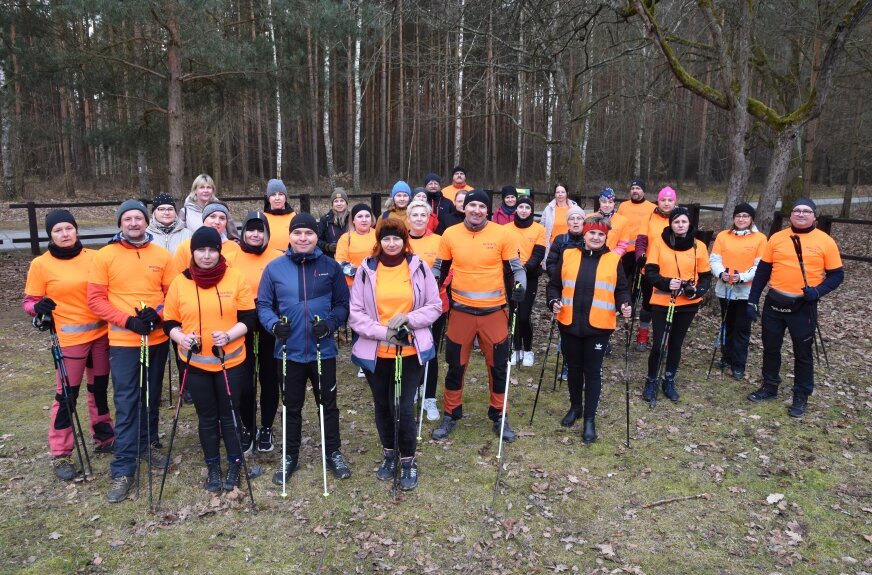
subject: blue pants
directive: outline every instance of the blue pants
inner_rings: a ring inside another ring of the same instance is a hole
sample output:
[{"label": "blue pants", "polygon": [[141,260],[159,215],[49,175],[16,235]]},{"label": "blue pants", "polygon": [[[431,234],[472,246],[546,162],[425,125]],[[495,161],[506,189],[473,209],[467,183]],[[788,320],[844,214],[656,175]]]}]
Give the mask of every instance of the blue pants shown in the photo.
[{"label": "blue pants", "polygon": [[[114,477],[134,475],[137,464],[137,455],[158,439],[158,428],[160,395],[169,346],[169,341],[149,346],[149,368],[148,373],[150,413],[146,414],[145,407],[146,396],[144,387],[140,391],[140,347],[130,347],[110,346],[109,360],[113,384],[116,424],[115,458],[110,466],[110,474]],[[145,417],[149,418],[151,429],[151,437],[147,436],[148,422]]]}]

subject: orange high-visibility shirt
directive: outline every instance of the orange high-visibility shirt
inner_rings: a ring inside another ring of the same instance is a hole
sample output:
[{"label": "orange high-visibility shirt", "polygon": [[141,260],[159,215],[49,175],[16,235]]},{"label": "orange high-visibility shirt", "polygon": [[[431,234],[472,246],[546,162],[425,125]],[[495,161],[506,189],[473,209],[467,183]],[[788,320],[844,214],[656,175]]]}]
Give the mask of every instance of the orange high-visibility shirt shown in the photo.
[{"label": "orange high-visibility shirt", "polygon": [[808,285],[812,287],[820,285],[826,277],[825,270],[832,270],[842,267],[842,262],[837,244],[831,237],[821,230],[815,229],[808,233],[796,234],[788,228],[771,235],[761,260],[773,265],[769,283],[770,287],[786,294],[801,296],[804,285],[796,251],[790,236],[796,235],[800,240],[803,259]]},{"label": "orange high-visibility shirt", "polygon": [[268,250],[279,250],[283,253],[287,251],[289,246],[290,223],[296,213],[292,211],[287,214],[280,215],[263,212],[263,214],[269,223],[270,233],[268,246]]},{"label": "orange high-visibility shirt", "polygon": [[748,271],[754,265],[757,258],[762,258],[765,252],[767,241],[766,236],[760,232],[756,232],[744,235],[737,235],[730,230],[724,230],[718,234],[713,245],[712,253],[721,255],[721,261],[725,269],[729,269],[731,274]]},{"label": "orange high-visibility shirt", "polygon": [[467,183],[462,187],[457,187],[452,183],[441,190],[444,197],[454,203],[456,195],[459,191],[463,190],[468,192],[473,190],[474,188]]},{"label": "orange high-visibility shirt", "polygon": [[58,305],[52,313],[60,344],[64,347],[82,344],[98,339],[107,333],[108,325],[106,321],[100,318],[88,307],[87,296],[88,275],[96,251],[84,247],[79,255],[71,259],[57,259],[48,252],[32,260],[28,273],[24,292],[28,296],[51,298]]},{"label": "orange high-visibility shirt", "polygon": [[[398,313],[408,314],[412,309],[413,301],[413,293],[408,265],[404,260],[400,265],[389,267],[379,264],[376,269],[376,287],[375,291],[377,310],[380,324],[386,326],[391,318]],[[377,358],[394,358],[396,354],[396,347],[381,342],[378,347]],[[416,351],[414,346],[402,346],[401,357],[415,355]]]},{"label": "orange high-visibility shirt", "polygon": [[549,245],[552,244],[557,237],[568,232],[569,228],[567,220],[567,213],[570,206],[569,205],[562,207],[559,206],[555,207],[554,218],[551,236],[549,239]]},{"label": "orange high-visibility shirt", "polygon": [[662,239],[661,236],[664,229],[669,226],[669,220],[667,216],[663,216],[653,211],[650,216],[646,230],[646,234],[648,239],[648,247],[649,251],[652,244],[657,239]]},{"label": "orange high-visibility shirt", "polygon": [[647,200],[640,203],[636,204],[629,200],[621,203],[616,212],[627,218],[627,223],[624,228],[624,233],[628,241],[627,252],[634,252],[636,237],[647,232],[647,225],[656,204]]},{"label": "orange high-visibility shirt", "polygon": [[[711,273],[708,254],[705,244],[698,240],[694,240],[694,248],[682,251],[675,251],[667,245],[659,233],[655,239],[649,238],[647,264],[655,264],[659,266],[661,276],[668,278],[679,278],[683,281],[691,281],[696,285],[701,274]],[[655,287],[650,300],[651,305],[668,306],[671,295],[669,291],[662,291]],[[682,293],[676,300],[676,306],[690,305],[700,303],[700,299],[691,300]]]},{"label": "orange high-visibility shirt", "polygon": [[537,222],[533,222],[528,228],[519,228],[512,223],[506,225],[507,229],[514,236],[520,250],[520,259],[522,264],[526,264],[530,257],[535,246],[538,245],[546,247],[545,235],[546,231],[543,225]]},{"label": "orange high-visibility shirt", "polygon": [[[191,357],[191,365],[210,372],[221,371],[220,361],[211,351],[214,344],[212,333],[216,331],[227,331],[238,323],[238,311],[254,310],[254,300],[247,281],[241,271],[228,267],[223,277],[216,286],[209,288],[198,288],[193,280],[180,273],[173,281],[165,298],[164,319],[178,321],[185,334],[195,332],[201,339],[201,353],[193,353]],[[229,368],[241,364],[245,358],[245,337],[240,337],[224,346],[225,356],[225,366]],[[179,347],[178,354],[183,361],[187,362],[187,353]]]},{"label": "orange high-visibility shirt", "polygon": [[[173,263],[177,273],[180,273],[189,268],[191,263],[192,253],[190,246],[191,240],[188,239],[180,243],[173,257]],[[236,242],[230,239],[223,241],[221,248],[221,254],[224,256],[228,266],[233,266],[237,256],[241,250]]]},{"label": "orange high-visibility shirt", "polygon": [[233,267],[241,271],[248,282],[253,298],[257,294],[263,271],[269,262],[283,255],[284,251],[268,248],[262,254],[247,253],[241,249],[237,255]]},{"label": "orange high-visibility shirt", "polygon": [[[353,230],[342,234],[337,242],[335,257],[336,262],[348,262],[358,268],[365,258],[371,255],[377,241],[374,229],[370,229],[367,234],[360,234]],[[346,282],[350,288],[354,279],[346,276]]]}]

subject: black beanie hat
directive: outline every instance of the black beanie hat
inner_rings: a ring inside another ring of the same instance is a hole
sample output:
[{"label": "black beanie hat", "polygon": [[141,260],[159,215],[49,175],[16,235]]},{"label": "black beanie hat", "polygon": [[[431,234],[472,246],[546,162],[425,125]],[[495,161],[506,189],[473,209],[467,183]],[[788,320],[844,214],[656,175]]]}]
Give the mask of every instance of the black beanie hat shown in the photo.
[{"label": "black beanie hat", "polygon": [[646,185],[644,181],[640,179],[635,179],[631,181],[630,185],[631,189],[634,186],[639,186],[645,193],[646,189]]},{"label": "black beanie hat", "polygon": [[750,215],[752,219],[755,217],[755,210],[750,204],[746,203],[741,203],[736,205],[733,211],[733,217],[741,213],[746,213]]},{"label": "black beanie hat", "polygon": [[518,195],[517,191],[515,187],[510,185],[507,185],[502,187],[501,195],[504,200],[507,196],[513,196],[517,197]]},{"label": "black beanie hat", "polygon": [[805,198],[798,198],[794,204],[792,209],[801,206],[805,206],[809,208],[817,214],[817,208],[815,203],[811,199]]},{"label": "black beanie hat", "polygon": [[488,194],[483,190],[479,189],[475,189],[469,192],[468,192],[464,199],[464,203],[463,204],[464,208],[472,201],[477,201],[482,203],[488,206],[490,201]]},{"label": "black beanie hat", "polygon": [[74,226],[75,229],[78,230],[78,225],[73,215],[67,209],[56,209],[47,213],[45,217],[45,227],[47,235],[51,237],[51,232],[55,225],[59,223],[69,223]]},{"label": "black beanie hat", "polygon": [[290,230],[292,231],[298,229],[309,229],[317,233],[317,222],[313,216],[307,213],[302,212],[295,215],[290,224]]},{"label": "black beanie hat", "polygon": [[165,205],[169,205],[176,209],[174,198],[170,194],[164,193],[160,193],[153,198],[152,203],[152,211],[156,210],[160,206]]},{"label": "black beanie hat", "polygon": [[458,172],[460,172],[466,175],[466,171],[464,167],[462,165],[458,165],[454,167],[452,171],[452,175]]},{"label": "black beanie hat", "polygon": [[200,248],[209,247],[216,249],[219,253],[221,252],[222,242],[220,234],[213,228],[206,226],[202,226],[195,231],[191,239],[190,246],[191,252],[193,252]]},{"label": "black beanie hat", "polygon": [[687,216],[690,220],[690,215],[688,210],[683,207],[677,206],[669,213],[669,217],[668,219],[670,224],[672,224],[674,220],[678,217],[682,215]]},{"label": "black beanie hat", "polygon": [[422,184],[426,187],[429,182],[434,181],[435,181],[441,185],[441,179],[437,174],[433,173],[428,173],[424,178],[424,184]]},{"label": "black beanie hat", "polygon": [[518,198],[516,207],[522,204],[526,204],[530,206],[532,209],[534,206],[533,199],[528,195],[522,195]]},{"label": "black beanie hat", "polygon": [[372,210],[367,204],[363,203],[359,203],[352,207],[351,214],[352,220],[359,213],[362,211],[368,211],[372,216]]}]

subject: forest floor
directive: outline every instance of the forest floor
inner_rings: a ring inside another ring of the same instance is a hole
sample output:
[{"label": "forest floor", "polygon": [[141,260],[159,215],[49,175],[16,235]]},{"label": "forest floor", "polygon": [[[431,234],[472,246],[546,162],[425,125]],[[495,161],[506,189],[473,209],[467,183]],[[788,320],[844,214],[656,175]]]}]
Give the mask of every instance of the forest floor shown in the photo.
[{"label": "forest floor", "polygon": [[[302,467],[290,482],[286,500],[271,482],[281,450],[257,457],[267,473],[252,481],[258,513],[251,513],[245,491],[213,497],[201,488],[204,472],[193,407],[184,405],[161,513],[149,513],[146,478],[140,498],[111,506],[106,501],[110,456],[92,454],[93,480],[64,483],[54,479],[47,444],[47,428],[54,378],[47,336],[32,329],[20,308],[28,255],[0,253],[0,382],[0,493],[5,511],[0,516],[0,573],[456,573],[805,574],[872,573],[872,336],[867,319],[872,306],[869,264],[846,262],[846,282],[821,305],[820,314],[831,366],[816,365],[817,387],[805,419],[787,417],[793,366],[789,343],[785,347],[781,400],[754,406],[744,396],[758,386],[761,355],[758,323],[752,341],[747,380],[738,382],[715,371],[705,378],[720,317],[710,303],[696,318],[684,348],[678,386],[682,399],[674,404],[662,398],[653,411],[640,398],[647,354],[630,351],[631,448],[625,442],[624,328],[613,334],[614,353],[606,360],[596,444],[582,445],[580,424],[569,430],[558,425],[568,403],[565,383],[554,389],[552,348],[533,425],[530,416],[548,337],[548,315],[540,313],[536,327],[536,366],[512,369],[509,397],[511,421],[521,438],[505,448],[502,477],[495,496],[497,440],[486,417],[486,371],[478,353],[468,369],[464,419],[447,442],[429,440],[434,424],[426,421],[419,449],[419,488],[392,501],[389,484],[377,481],[374,472],[381,459],[368,388],[349,361],[349,347],[342,346],[338,370],[343,450],[354,472],[348,481],[329,480],[329,498],[322,495],[317,411],[309,399],[304,412]],[[164,400],[160,428],[165,444],[174,412]],[[839,241],[868,244],[868,234],[848,231]]]}]

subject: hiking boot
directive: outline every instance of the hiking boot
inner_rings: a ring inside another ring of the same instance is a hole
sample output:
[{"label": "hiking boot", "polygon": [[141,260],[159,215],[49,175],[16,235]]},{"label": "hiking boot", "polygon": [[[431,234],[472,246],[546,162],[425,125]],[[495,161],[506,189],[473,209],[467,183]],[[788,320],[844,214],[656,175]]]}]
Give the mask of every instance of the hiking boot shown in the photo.
[{"label": "hiking boot", "polygon": [[435,421],[439,419],[439,412],[435,398],[425,398],[423,405],[426,415],[428,421]]},{"label": "hiking boot", "polygon": [[77,472],[73,464],[71,456],[67,455],[68,456],[55,456],[52,461],[54,472],[57,478],[63,481],[70,481],[74,479],[77,474]]},{"label": "hiking boot", "polygon": [[530,351],[523,352],[522,366],[527,367],[531,367],[535,364],[534,357],[534,352]]},{"label": "hiking boot", "polygon": [[731,368],[731,364],[730,361],[724,358],[721,358],[717,365],[720,370],[727,369]]},{"label": "hiking boot", "polygon": [[582,410],[580,406],[574,406],[574,405],[569,408],[569,410],[561,421],[561,426],[566,427],[572,427],[575,422],[581,414]]},{"label": "hiking boot", "polygon": [[800,418],[805,415],[807,408],[807,401],[808,397],[807,395],[795,392],[793,396],[792,404],[788,411],[789,416],[795,418]]},{"label": "hiking boot", "polygon": [[396,459],[394,449],[384,449],[384,458],[377,472],[377,478],[382,481],[386,481],[390,480],[394,477],[396,469]]},{"label": "hiking boot", "polygon": [[646,352],[649,348],[648,346],[650,342],[650,335],[649,328],[644,328],[640,327],[637,334],[635,350],[638,352]]},{"label": "hiking boot", "polygon": [[732,372],[732,377],[736,380],[740,381],[744,380],[745,375],[745,371],[740,369],[733,369]]},{"label": "hiking boot", "polygon": [[270,452],[274,450],[274,437],[270,427],[263,427],[258,431],[256,444],[259,452]]},{"label": "hiking boot", "polygon": [[167,456],[166,456],[159,451],[158,443],[156,442],[147,449],[140,452],[140,459],[148,461],[150,455],[152,469],[164,470],[168,464]]},{"label": "hiking boot", "polygon": [[296,458],[289,455],[285,455],[284,462],[280,463],[280,467],[274,474],[272,481],[275,485],[281,486],[284,478],[285,482],[289,480],[298,467]]},{"label": "hiking boot", "polygon": [[642,396],[644,401],[650,402],[656,400],[657,392],[657,382],[656,378],[650,377],[646,377],[645,381],[645,385]]},{"label": "hiking boot", "polygon": [[113,478],[110,488],[107,494],[107,500],[111,503],[117,503],[123,501],[127,498],[130,491],[133,487],[134,483],[134,476],[122,476],[124,475]]},{"label": "hiking boot", "polygon": [[438,427],[432,431],[431,437],[435,440],[441,440],[447,438],[450,433],[455,429],[457,422],[451,415],[444,415],[442,421]]},{"label": "hiking boot", "polygon": [[94,448],[94,453],[99,454],[114,454],[115,444],[114,439],[106,443],[100,444],[96,444]]},{"label": "hiking boot", "polygon": [[400,490],[405,491],[409,491],[416,488],[418,480],[418,469],[416,461],[414,457],[403,458],[401,464],[401,475],[399,483]]},{"label": "hiking boot", "polygon": [[678,401],[680,397],[676,389],[675,385],[674,374],[666,373],[662,381],[662,389],[665,396],[669,399],[674,402]]},{"label": "hiking boot", "polygon": [[764,401],[768,401],[777,399],[778,393],[778,388],[772,385],[764,384],[757,390],[747,395],[748,400],[754,403],[758,403]]},{"label": "hiking boot", "polygon": [[240,483],[240,477],[242,465],[240,460],[229,463],[228,470],[224,480],[223,488],[227,491],[233,491],[234,487],[239,487]]},{"label": "hiking boot", "polygon": [[583,439],[583,443],[588,444],[595,442],[597,438],[595,427],[595,419],[592,417],[584,419],[584,428],[582,437]]},{"label": "hiking boot", "polygon": [[336,478],[342,480],[349,478],[351,475],[351,471],[345,461],[341,452],[337,450],[330,454],[327,459],[327,466]]},{"label": "hiking boot", "polygon": [[204,489],[210,492],[215,493],[220,492],[222,488],[221,473],[222,473],[221,469],[220,462],[215,462],[217,463],[207,465],[207,477],[204,483]]},{"label": "hiking boot", "polygon": [[507,443],[514,443],[517,439],[517,435],[512,429],[506,415],[505,420],[503,426],[500,419],[494,420],[493,429],[494,433],[499,436],[501,427],[502,427],[502,439]]}]

